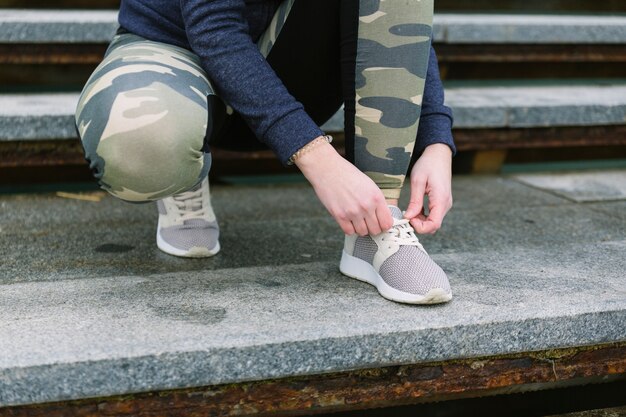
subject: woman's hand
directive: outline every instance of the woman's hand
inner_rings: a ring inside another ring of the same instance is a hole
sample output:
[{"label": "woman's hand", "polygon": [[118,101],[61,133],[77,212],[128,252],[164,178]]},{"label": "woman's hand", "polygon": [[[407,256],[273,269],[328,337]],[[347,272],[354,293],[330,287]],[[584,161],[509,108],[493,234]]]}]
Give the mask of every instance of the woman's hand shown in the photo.
[{"label": "woman's hand", "polygon": [[[432,234],[439,230],[445,216],[452,206],[451,181],[451,166],[452,152],[446,144],[434,144],[427,147],[414,166],[410,175],[411,195],[409,206],[404,214],[418,234]],[[425,193],[429,198],[429,214],[425,217],[423,204]]]},{"label": "woman's hand", "polygon": [[330,144],[324,142],[317,145],[309,151],[300,156],[295,163],[311,184],[320,200],[345,233],[349,235],[357,233],[362,236],[370,234],[375,235],[392,228],[393,220],[382,193],[373,181],[340,155],[336,151]]}]

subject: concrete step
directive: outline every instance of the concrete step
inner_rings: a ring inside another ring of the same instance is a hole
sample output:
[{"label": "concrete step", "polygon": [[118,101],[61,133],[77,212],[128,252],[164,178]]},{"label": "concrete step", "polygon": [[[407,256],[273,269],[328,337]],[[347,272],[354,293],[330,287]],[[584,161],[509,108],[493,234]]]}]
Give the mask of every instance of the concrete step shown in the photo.
[{"label": "concrete step", "polygon": [[[0,196],[0,406],[41,403],[312,375],[343,372],[559,349],[571,349],[626,341],[626,193],[614,183],[626,183],[626,171],[592,173],[573,191],[562,176],[549,188],[545,175],[535,182],[527,177],[457,177],[453,183],[457,204],[439,235],[422,237],[426,248],[448,273],[456,296],[450,304],[434,307],[413,307],[386,301],[369,285],[342,276],[337,269],[342,242],[342,235],[307,185],[213,186],[213,200],[222,231],[223,252],[209,260],[184,260],[161,254],[154,245],[155,206],[125,204],[101,193]],[[587,381],[548,361],[546,376],[550,381]],[[590,187],[612,193],[609,201],[598,195],[582,204],[569,197]],[[464,371],[468,382],[486,372],[487,361],[476,361]],[[411,377],[416,381],[435,379],[439,368],[429,368]],[[626,375],[626,369],[602,364],[603,376]],[[529,374],[530,361],[516,360],[525,370]],[[340,397],[321,406],[340,406]],[[407,393],[405,400],[427,394]],[[528,387],[540,388],[541,377]],[[522,383],[506,379],[513,387]],[[560,186],[570,194],[558,194]]]},{"label": "concrete step", "polygon": [[517,15],[495,14],[440,14],[435,17],[434,36],[434,42],[441,43],[448,43],[469,44],[474,43],[501,44],[601,44],[626,43],[626,16],[562,15]]},{"label": "concrete step", "polygon": [[[588,15],[522,15],[500,14],[466,14],[440,13],[435,16],[434,41],[438,43],[466,43],[559,44],[626,44],[626,16]],[[117,27],[117,11],[53,10],[4,10],[0,18],[0,43],[78,43],[109,42]]]},{"label": "concrete step", "polygon": [[0,18],[0,42],[5,43],[105,43],[111,40],[117,28],[117,11],[111,10],[88,11],[84,10],[57,10],[7,9],[2,11]]},{"label": "concrete step", "polygon": [[[456,129],[533,128],[563,126],[588,126],[621,125],[626,121],[626,84],[613,85],[498,87],[462,87],[446,89],[447,103],[454,109]],[[78,96],[75,92],[63,94],[30,94],[18,95],[10,94],[0,95],[0,141],[56,139],[76,138],[73,117]],[[338,132],[343,130],[343,116],[340,112],[323,127],[327,131]]]}]

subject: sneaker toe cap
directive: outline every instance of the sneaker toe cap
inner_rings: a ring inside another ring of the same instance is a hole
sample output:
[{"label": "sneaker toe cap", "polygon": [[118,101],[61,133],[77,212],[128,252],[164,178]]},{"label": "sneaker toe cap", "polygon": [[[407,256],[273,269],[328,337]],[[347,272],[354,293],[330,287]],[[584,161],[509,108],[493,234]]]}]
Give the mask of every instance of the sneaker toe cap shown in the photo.
[{"label": "sneaker toe cap", "polygon": [[399,251],[390,257],[381,265],[379,273],[383,280],[390,286],[400,291],[412,294],[427,296],[432,295],[433,298],[437,299],[451,294],[451,288],[447,277],[444,271],[425,253],[416,247],[404,247]]},{"label": "sneaker toe cap", "polygon": [[206,222],[206,224],[201,227],[195,226],[196,227],[176,226],[161,229],[160,234],[163,240],[171,246],[181,250],[191,250],[195,248],[201,248],[212,249],[218,244],[219,232],[217,227],[212,227],[210,223]]}]

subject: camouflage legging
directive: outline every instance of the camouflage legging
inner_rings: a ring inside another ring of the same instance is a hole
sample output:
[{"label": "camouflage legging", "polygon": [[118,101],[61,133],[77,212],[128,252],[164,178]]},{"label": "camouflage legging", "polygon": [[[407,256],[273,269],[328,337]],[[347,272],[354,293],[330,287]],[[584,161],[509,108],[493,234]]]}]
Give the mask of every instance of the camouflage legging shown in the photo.
[{"label": "camouflage legging", "polygon": [[[208,175],[212,160],[205,139],[215,121],[211,101],[219,100],[196,55],[185,49],[124,33],[114,38],[102,62],[89,79],[80,97],[76,114],[76,125],[91,167],[102,188],[121,199],[135,202],[157,200],[189,189]],[[388,198],[398,198],[408,167],[416,138],[420,108],[428,63],[433,10],[433,0],[408,0],[398,1],[360,0],[353,112],[347,120],[354,123],[347,131],[354,132],[352,155],[353,163],[374,180]],[[261,53],[267,57],[289,15],[295,0],[284,0],[258,44]]]}]

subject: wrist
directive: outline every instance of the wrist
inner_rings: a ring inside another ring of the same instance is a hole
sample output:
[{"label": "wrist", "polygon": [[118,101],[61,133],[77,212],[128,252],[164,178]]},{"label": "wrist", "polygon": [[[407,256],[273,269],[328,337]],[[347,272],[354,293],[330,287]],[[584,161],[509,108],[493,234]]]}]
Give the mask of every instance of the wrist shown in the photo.
[{"label": "wrist", "polygon": [[302,153],[296,158],[295,158],[293,163],[306,175],[306,171],[307,171],[316,166],[321,162],[338,154],[330,142],[326,140],[324,136],[320,136],[310,143],[317,142],[314,146]]},{"label": "wrist", "polygon": [[443,143],[433,143],[435,144],[428,145],[424,150],[422,154],[422,155],[429,154],[445,155],[450,157],[451,158],[453,154],[452,150],[447,144]]}]

